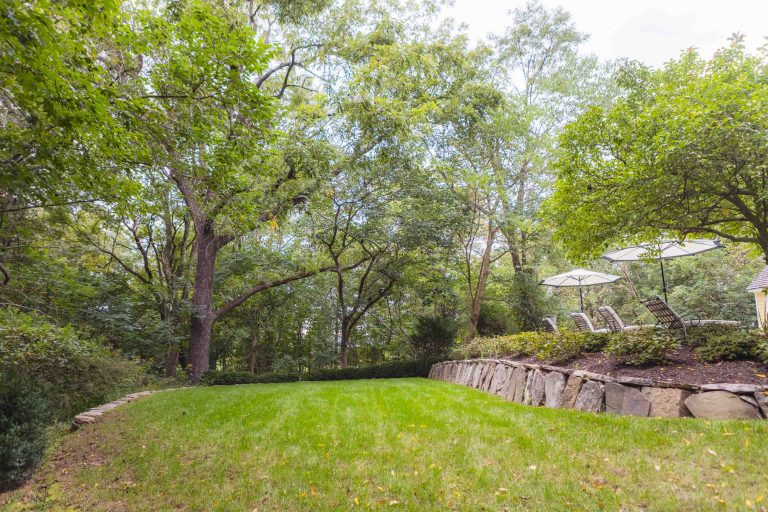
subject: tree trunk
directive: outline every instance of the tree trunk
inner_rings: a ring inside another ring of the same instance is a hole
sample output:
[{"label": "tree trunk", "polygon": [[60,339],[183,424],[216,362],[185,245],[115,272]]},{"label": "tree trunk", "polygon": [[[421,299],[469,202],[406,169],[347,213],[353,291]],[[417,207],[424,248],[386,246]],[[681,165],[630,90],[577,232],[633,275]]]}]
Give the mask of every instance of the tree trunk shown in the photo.
[{"label": "tree trunk", "polygon": [[340,368],[347,368],[348,366],[349,344],[351,331],[351,327],[350,322],[348,318],[343,318],[341,328],[340,353]]},{"label": "tree trunk", "polygon": [[192,309],[190,332],[189,363],[192,367],[191,379],[194,384],[199,383],[201,375],[209,368],[210,347],[211,343],[214,318],[212,305],[213,301],[213,281],[216,257],[219,249],[218,240],[207,226],[203,231],[203,235],[197,242],[197,258],[195,270],[194,289],[191,301]]},{"label": "tree trunk", "polygon": [[179,361],[179,349],[178,345],[173,345],[168,348],[165,360],[165,377],[176,377],[176,369],[178,365]]},{"label": "tree trunk", "polygon": [[489,225],[489,229],[486,241],[486,244],[481,262],[481,266],[475,290],[470,307],[470,317],[467,341],[471,341],[477,335],[477,326],[479,319],[481,306],[487,281],[490,271],[491,258],[493,249],[493,244],[496,237],[496,228]]}]

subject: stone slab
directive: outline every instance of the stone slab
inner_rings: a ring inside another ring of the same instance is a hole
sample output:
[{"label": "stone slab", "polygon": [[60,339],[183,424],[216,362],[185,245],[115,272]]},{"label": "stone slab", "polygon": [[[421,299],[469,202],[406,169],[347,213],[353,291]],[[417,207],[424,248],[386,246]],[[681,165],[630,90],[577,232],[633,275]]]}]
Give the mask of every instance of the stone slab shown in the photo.
[{"label": "stone slab", "polygon": [[574,408],[579,410],[591,412],[601,412],[603,407],[604,387],[602,383],[595,381],[586,381],[583,384],[575,402]]},{"label": "stone slab", "polygon": [[757,408],[741,399],[737,394],[726,391],[718,390],[691,395],[685,400],[685,404],[692,414],[698,418],[713,419],[756,419],[761,418]]},{"label": "stone slab", "polygon": [[568,379],[563,392],[561,400],[560,407],[565,408],[574,408],[577,397],[581,389],[583,379],[576,375],[572,374]]},{"label": "stone slab", "polygon": [[553,370],[544,377],[545,393],[545,399],[544,406],[552,408],[559,408],[566,382],[566,378],[564,374]]},{"label": "stone slab", "polygon": [[649,416],[654,417],[684,417],[690,415],[685,405],[685,399],[691,394],[687,390],[676,388],[643,387],[641,392],[650,402]]}]

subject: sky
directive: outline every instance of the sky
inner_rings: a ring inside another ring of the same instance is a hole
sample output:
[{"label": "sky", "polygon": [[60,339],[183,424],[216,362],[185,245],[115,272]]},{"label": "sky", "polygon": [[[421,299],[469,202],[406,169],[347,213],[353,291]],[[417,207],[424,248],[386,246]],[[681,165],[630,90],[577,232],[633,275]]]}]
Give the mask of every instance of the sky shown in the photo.
[{"label": "sky", "polygon": [[[577,29],[591,36],[583,48],[586,53],[593,53],[605,61],[623,57],[632,58],[657,67],[670,59],[678,57],[682,51],[690,47],[697,47],[703,56],[710,57],[715,50],[727,43],[727,38],[734,32],[745,33],[747,46],[751,51],[763,44],[768,33],[768,0],[642,0],[636,1],[616,0],[540,0],[548,7],[561,6],[571,14]],[[488,32],[499,33],[512,22],[510,11],[525,4],[526,0],[454,0],[454,5],[445,9],[444,14],[469,25],[468,33],[475,40],[482,40]]]}]

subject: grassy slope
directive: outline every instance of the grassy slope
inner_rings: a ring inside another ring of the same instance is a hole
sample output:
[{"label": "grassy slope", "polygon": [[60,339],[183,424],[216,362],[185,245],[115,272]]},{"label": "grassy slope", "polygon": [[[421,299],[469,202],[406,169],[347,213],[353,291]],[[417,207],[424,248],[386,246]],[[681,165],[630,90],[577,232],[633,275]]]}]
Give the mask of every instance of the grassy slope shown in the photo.
[{"label": "grassy slope", "polygon": [[768,422],[720,422],[638,419],[521,406],[478,391],[446,383],[419,379],[302,383],[201,388],[162,393],[114,411],[102,424],[87,427],[66,438],[52,464],[14,506],[42,507],[42,496],[50,507],[73,505],[90,510],[344,510],[348,509],[467,510],[724,510],[760,508],[768,503]]}]

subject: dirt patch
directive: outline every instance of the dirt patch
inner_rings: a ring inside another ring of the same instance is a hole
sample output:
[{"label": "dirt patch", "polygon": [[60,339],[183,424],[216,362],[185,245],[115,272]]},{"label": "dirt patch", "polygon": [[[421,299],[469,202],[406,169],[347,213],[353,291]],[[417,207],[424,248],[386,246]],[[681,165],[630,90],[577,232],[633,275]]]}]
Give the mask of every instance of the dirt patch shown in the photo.
[{"label": "dirt patch", "polygon": [[752,361],[724,361],[716,363],[707,363],[699,359],[692,348],[684,346],[669,355],[669,363],[642,367],[623,365],[610,355],[602,352],[585,354],[565,363],[558,364],[541,360],[533,356],[507,356],[506,359],[530,363],[542,363],[588,371],[614,377],[622,376],[631,377],[639,377],[679,384],[739,383],[748,384],[768,384],[768,366]]},{"label": "dirt patch", "polygon": [[[88,503],[86,491],[77,483],[76,476],[82,468],[105,466],[111,456],[108,452],[110,446],[119,446],[123,437],[123,431],[118,428],[96,428],[96,425],[89,425],[64,436],[60,443],[52,449],[52,453],[29,481],[16,490],[0,493],[0,506],[14,503],[23,506],[22,510],[58,510],[62,507],[74,507],[74,509],[122,511],[127,510],[122,502],[116,501],[108,503]],[[116,422],[118,414],[112,412],[111,417],[99,423]]]}]

